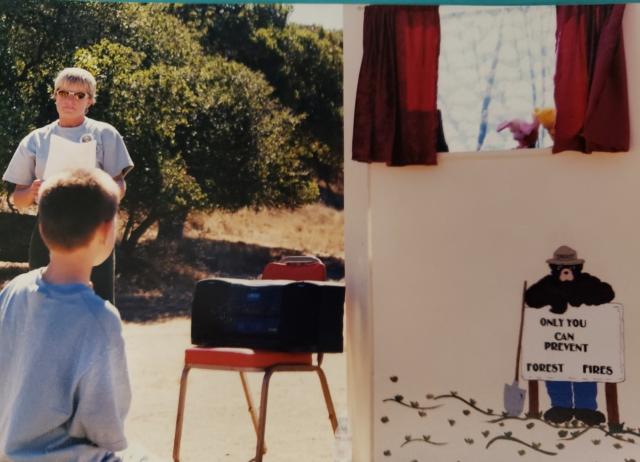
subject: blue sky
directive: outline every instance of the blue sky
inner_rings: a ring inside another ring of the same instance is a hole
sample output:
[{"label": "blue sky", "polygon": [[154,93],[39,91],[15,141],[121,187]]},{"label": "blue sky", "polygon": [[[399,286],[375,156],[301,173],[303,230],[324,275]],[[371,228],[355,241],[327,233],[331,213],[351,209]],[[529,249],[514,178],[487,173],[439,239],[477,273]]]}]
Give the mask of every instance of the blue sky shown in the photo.
[{"label": "blue sky", "polygon": [[293,4],[293,11],[289,18],[290,22],[302,24],[317,24],[329,29],[342,29],[342,5],[338,4]]}]

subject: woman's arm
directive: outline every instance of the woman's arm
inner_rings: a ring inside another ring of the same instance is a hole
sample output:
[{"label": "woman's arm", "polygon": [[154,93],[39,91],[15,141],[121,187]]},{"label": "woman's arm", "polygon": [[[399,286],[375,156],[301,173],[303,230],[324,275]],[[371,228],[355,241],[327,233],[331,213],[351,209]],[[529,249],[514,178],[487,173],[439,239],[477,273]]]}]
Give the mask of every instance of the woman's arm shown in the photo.
[{"label": "woman's arm", "polygon": [[113,178],[120,190],[120,199],[123,199],[125,195],[126,191],[126,183],[123,174],[120,174]]},{"label": "woman's arm", "polygon": [[[22,210],[27,208],[35,203],[42,181],[43,180],[36,179],[29,185],[16,185],[15,189],[10,196],[11,201],[17,209]],[[120,199],[122,199],[126,192],[126,183],[122,174],[113,178],[120,190]]]},{"label": "woman's arm", "polygon": [[42,183],[42,180],[36,179],[29,185],[16,185],[15,189],[10,197],[13,204],[20,210],[25,209],[34,204],[38,194],[40,187]]}]

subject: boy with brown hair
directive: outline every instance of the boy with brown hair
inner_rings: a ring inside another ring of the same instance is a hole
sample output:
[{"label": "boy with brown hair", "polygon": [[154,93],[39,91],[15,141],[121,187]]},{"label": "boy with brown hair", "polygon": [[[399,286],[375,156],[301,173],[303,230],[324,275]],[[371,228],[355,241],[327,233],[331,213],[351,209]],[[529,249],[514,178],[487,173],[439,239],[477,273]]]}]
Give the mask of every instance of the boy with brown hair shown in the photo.
[{"label": "boy with brown hair", "polygon": [[97,169],[65,172],[45,181],[39,193],[39,225],[42,236],[50,252],[50,265],[17,276],[0,293],[0,461],[75,462],[113,462],[122,460],[114,452],[123,450],[127,445],[123,426],[130,404],[131,396],[120,317],[113,305],[97,296],[92,289],[90,278],[92,268],[106,259],[112,251],[115,240],[115,225],[120,193],[117,185],[109,175]]}]

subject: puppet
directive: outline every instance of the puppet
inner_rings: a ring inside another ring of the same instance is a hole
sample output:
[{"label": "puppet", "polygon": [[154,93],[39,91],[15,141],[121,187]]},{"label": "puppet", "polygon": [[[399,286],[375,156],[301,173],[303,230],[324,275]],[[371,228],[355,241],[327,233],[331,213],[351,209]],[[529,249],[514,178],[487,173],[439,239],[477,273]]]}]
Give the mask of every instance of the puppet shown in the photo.
[{"label": "puppet", "polygon": [[506,128],[509,128],[514,138],[518,143],[516,149],[529,148],[535,148],[538,138],[540,122],[535,118],[530,122],[524,121],[526,120],[516,118],[511,120],[500,123],[497,128],[497,131],[500,132]]},{"label": "puppet", "polygon": [[552,140],[555,136],[556,110],[554,108],[548,107],[544,107],[542,108],[535,108],[533,114],[534,118],[547,130]]}]

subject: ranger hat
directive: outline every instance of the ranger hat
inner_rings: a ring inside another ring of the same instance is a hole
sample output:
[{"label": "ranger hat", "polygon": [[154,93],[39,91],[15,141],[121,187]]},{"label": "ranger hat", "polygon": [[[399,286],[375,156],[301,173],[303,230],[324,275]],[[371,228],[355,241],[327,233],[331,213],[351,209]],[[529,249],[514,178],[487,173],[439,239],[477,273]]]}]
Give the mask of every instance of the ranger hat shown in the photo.
[{"label": "ranger hat", "polygon": [[577,252],[573,249],[567,246],[563,245],[558,248],[554,253],[552,258],[546,260],[546,262],[550,264],[561,265],[574,265],[583,264],[585,260],[577,258]]}]

